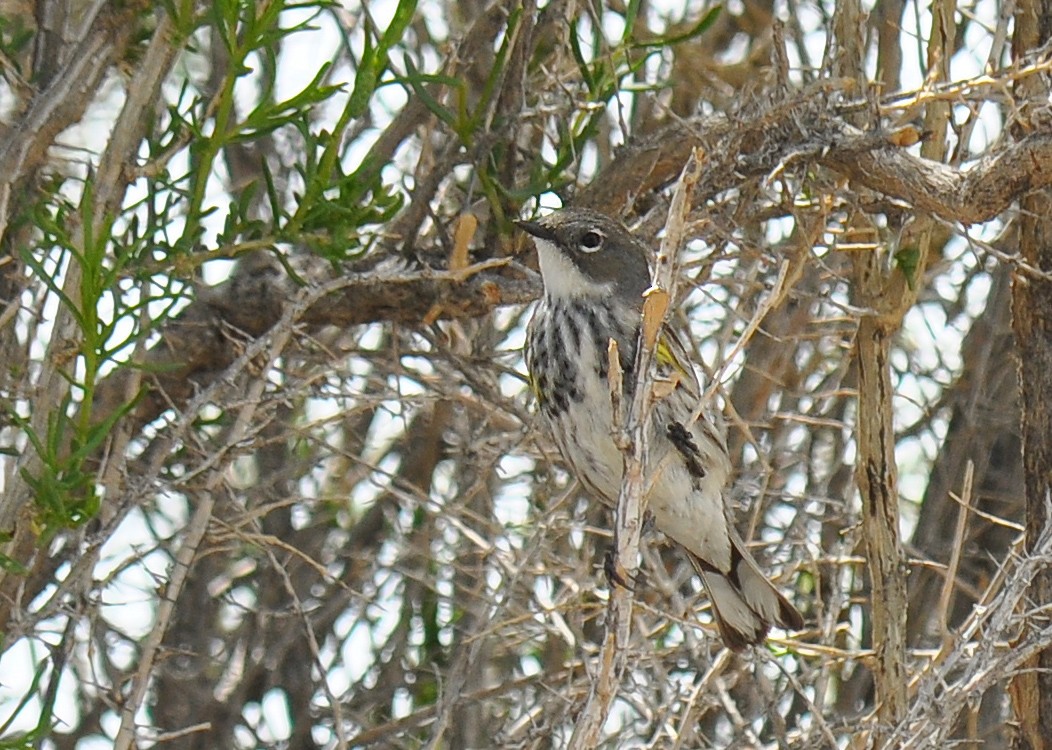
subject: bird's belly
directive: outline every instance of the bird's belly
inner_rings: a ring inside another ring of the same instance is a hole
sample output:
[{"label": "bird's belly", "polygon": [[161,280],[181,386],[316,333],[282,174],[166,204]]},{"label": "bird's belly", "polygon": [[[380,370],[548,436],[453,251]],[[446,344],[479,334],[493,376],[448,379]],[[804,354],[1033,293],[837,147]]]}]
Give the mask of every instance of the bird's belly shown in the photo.
[{"label": "bird's belly", "polygon": [[729,569],[731,549],[722,497],[723,478],[710,475],[700,479],[692,477],[674,449],[669,447],[660,455],[655,455],[660,449],[651,451],[648,466],[650,481],[647,497],[647,508],[653,516],[656,527],[670,538],[706,561],[723,570]]},{"label": "bird's belly", "polygon": [[623,458],[613,439],[611,426],[612,420],[612,411],[609,399],[586,398],[570,403],[565,411],[550,419],[551,431],[559,444],[560,451],[571,467],[574,473],[590,491],[598,495],[598,499],[611,506],[616,504],[620,488],[623,469]]},{"label": "bird's belly", "polygon": [[[647,466],[646,507],[653,515],[656,529],[703,559],[722,569],[730,566],[730,543],[723,508],[722,491],[728,471],[720,464],[713,464],[706,476],[699,478],[691,475],[675,447],[662,433],[652,429]],[[612,431],[612,410],[608,395],[589,394],[579,401],[572,402],[565,411],[550,419],[552,431],[560,445],[560,450],[575,474],[589,490],[610,507],[616,506],[623,477],[623,455],[614,442]]]}]

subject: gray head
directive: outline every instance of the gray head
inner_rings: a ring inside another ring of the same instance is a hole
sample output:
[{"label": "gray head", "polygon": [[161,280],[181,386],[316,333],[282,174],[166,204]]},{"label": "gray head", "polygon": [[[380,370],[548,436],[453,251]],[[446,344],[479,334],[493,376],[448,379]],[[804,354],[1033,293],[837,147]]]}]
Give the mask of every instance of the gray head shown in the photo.
[{"label": "gray head", "polygon": [[641,306],[643,293],[649,286],[651,281],[646,247],[619,222],[594,210],[579,208],[566,208],[543,217],[537,221],[518,221],[517,225],[533,236],[538,250],[541,272],[547,293],[553,298],[619,295]]}]

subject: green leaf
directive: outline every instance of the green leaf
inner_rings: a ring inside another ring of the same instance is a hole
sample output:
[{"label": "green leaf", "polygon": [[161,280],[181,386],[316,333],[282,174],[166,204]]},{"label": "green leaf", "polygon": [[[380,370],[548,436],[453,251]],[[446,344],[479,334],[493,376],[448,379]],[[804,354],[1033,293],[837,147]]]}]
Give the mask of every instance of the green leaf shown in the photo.
[{"label": "green leaf", "polygon": [[635,23],[637,19],[642,0],[630,0],[626,9],[624,17],[625,21],[625,27],[622,36],[622,41],[628,42],[631,38],[635,28]]},{"label": "green leaf", "polygon": [[901,270],[905,277],[910,290],[916,290],[917,275],[920,259],[920,249],[916,246],[903,247],[895,253],[894,257],[897,267]]},{"label": "green leaf", "polygon": [[722,5],[715,5],[692,27],[688,31],[681,34],[661,37],[645,42],[636,42],[633,46],[637,48],[662,48],[676,45],[700,36],[714,24],[722,10]]},{"label": "green leaf", "polygon": [[83,436],[83,440],[77,440],[80,444],[66,462],[73,465],[80,465],[91,457],[103,443],[113,430],[117,422],[131,411],[142,397],[142,390],[132,400],[115,409],[100,422],[94,426]]},{"label": "green leaf", "polygon": [[348,115],[355,119],[364,115],[367,110],[370,99],[388,65],[388,55],[390,48],[400,41],[414,16],[417,3],[416,0],[400,0],[390,23],[374,47],[373,34],[367,29],[365,36],[365,45],[355,79],[355,83],[347,108]]},{"label": "green leaf", "polygon": [[37,276],[71,313],[79,326],[83,328],[86,323],[81,313],[80,309],[56,282],[54,274],[48,272],[40,261],[29,248],[23,248],[20,252],[20,256],[23,261]]},{"label": "green leaf", "polygon": [[571,27],[569,37],[572,54],[577,65],[582,78],[589,91],[593,92],[595,88],[595,82],[590,65],[585,59],[578,35],[578,25],[574,23]]},{"label": "green leaf", "polygon": [[[458,124],[458,118],[447,108],[442,105],[434,98],[423,84],[432,79],[438,79],[438,76],[426,76],[418,71],[408,54],[403,56],[403,63],[407,71],[407,75],[399,79],[407,84],[413,93],[424,105],[431,112],[454,131],[459,133]],[[463,82],[445,78],[456,88],[463,87]]]},{"label": "green leaf", "polygon": [[[51,659],[42,659],[36,667],[32,681],[19,703],[15,706],[7,720],[0,724],[0,735],[5,734],[19,715],[38,694],[43,677],[47,672],[51,663]],[[39,728],[22,736],[24,739],[31,740],[38,738],[42,739],[45,735],[38,735]],[[36,741],[26,742],[25,747],[36,747]],[[50,713],[41,712],[41,716],[50,716]]]},{"label": "green leaf", "polygon": [[29,569],[24,565],[18,561],[4,554],[0,554],[0,569],[12,574],[20,576],[28,575]]}]

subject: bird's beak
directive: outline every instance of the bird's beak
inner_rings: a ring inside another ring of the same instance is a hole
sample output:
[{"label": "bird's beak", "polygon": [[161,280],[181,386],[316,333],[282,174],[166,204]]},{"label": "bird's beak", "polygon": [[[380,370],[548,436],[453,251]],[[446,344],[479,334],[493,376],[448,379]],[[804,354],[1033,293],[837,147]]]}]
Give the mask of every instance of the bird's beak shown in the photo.
[{"label": "bird's beak", "polygon": [[514,224],[521,229],[534,237],[554,242],[556,238],[555,234],[552,230],[538,222],[519,220],[513,220]]}]

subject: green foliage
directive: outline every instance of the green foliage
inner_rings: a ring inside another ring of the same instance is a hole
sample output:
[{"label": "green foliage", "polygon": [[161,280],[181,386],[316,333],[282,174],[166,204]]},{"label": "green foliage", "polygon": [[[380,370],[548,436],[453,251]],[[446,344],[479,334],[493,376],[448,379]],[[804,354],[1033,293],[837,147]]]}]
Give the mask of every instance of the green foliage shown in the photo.
[{"label": "green foliage", "polygon": [[[182,177],[161,174],[155,186],[159,193],[186,195],[186,227],[173,244],[175,254],[209,260],[193,250],[202,242],[203,219],[219,207],[206,205],[206,189],[219,157],[229,146],[251,144],[281,129],[297,133],[303,144],[304,160],[295,167],[304,184],[292,206],[275,185],[269,165],[261,163],[264,185],[249,185],[226,206],[226,221],[216,241],[228,257],[289,242],[312,249],[334,262],[356,256],[362,249],[360,228],[385,222],[402,206],[402,195],[381,182],[381,165],[368,156],[358,169],[348,172],[343,164],[347,128],[365,112],[389,63],[389,51],[402,39],[415,10],[415,2],[401,2],[387,30],[368,29],[355,83],[333,130],[319,129],[313,121],[318,111],[344,94],[343,87],[326,83],[332,72],[328,64],[321,66],[307,86],[287,99],[275,100],[275,76],[281,43],[293,34],[314,29],[313,22],[330,3],[273,3],[261,8],[253,4],[229,0],[214,5],[207,19],[229,57],[229,71],[214,102],[208,102],[185,86],[176,104],[169,108],[169,127],[157,137],[153,153],[162,158],[171,144],[189,140],[193,169]],[[235,116],[235,86],[250,76],[259,81],[260,92],[253,109],[240,119]],[[307,19],[284,27],[280,22],[282,10],[305,9],[316,11]],[[267,216],[261,217],[254,205],[261,189],[266,191]],[[254,60],[263,73],[257,77]]]},{"label": "green foliage", "polygon": [[[5,554],[0,553],[0,570],[19,575],[24,575],[28,573],[28,569],[24,564]],[[0,531],[0,548],[13,540],[13,533]]]},{"label": "green foliage", "polygon": [[[35,429],[31,420],[11,410],[11,419],[22,429],[39,461],[39,469],[22,468],[22,476],[34,493],[39,534],[46,541],[63,528],[78,526],[96,515],[99,503],[92,459],[120,417],[131,408],[132,402],[96,421],[91,414],[96,388],[108,365],[118,365],[117,355],[137,336],[121,333],[125,329],[132,328],[148,301],[138,301],[121,293],[119,284],[129,266],[137,263],[143,258],[143,244],[130,247],[113,238],[114,218],[106,217],[96,226],[96,205],[90,179],[84,183],[80,206],[74,206],[57,192],[50,195],[50,201],[37,204],[32,220],[40,234],[37,247],[22,249],[22,260],[59,300],[75,328],[64,363],[54,362],[57,372],[69,383],[58,407],[47,413],[44,433]],[[104,304],[112,310],[104,319],[101,313]]]},{"label": "green foliage", "polygon": [[11,63],[22,75],[18,62],[33,38],[34,34],[32,29],[28,28],[21,17],[0,14],[0,56]]},{"label": "green foliage", "polygon": [[[10,715],[0,724],[0,750],[28,750],[40,747],[42,741],[50,736],[56,721],[53,717],[53,707],[55,699],[55,691],[43,691],[41,688],[44,676],[49,672],[50,659],[40,659],[37,664],[30,687],[12,710]],[[29,731],[4,736],[22,712],[34,708],[31,704],[33,697],[41,693],[45,694],[45,705],[39,713],[36,726]]]},{"label": "green foliage", "polygon": [[[711,27],[721,12],[721,5],[714,6],[686,32],[640,41],[635,38],[635,26],[640,4],[638,0],[633,0],[625,10],[625,29],[618,44],[610,46],[604,35],[591,20],[578,19],[568,36],[572,56],[577,65],[580,79],[586,90],[584,101],[578,106],[571,121],[556,121],[557,135],[554,145],[556,154],[554,159],[544,159],[539,155],[530,168],[530,180],[512,194],[519,202],[547,190],[558,191],[576,179],[571,168],[579,159],[587,144],[593,141],[599,133],[603,119],[609,116],[607,105],[620,92],[645,90],[649,87],[638,82],[639,75],[652,55],[659,55],[676,45],[695,38]],[[582,39],[585,33],[589,34],[587,41],[592,54],[588,54]]]},{"label": "green foliage", "polygon": [[920,249],[915,246],[909,246],[899,249],[894,255],[895,263],[905,276],[908,287],[912,290],[916,289],[918,267],[920,258]]},{"label": "green foliage", "polygon": [[[199,89],[187,75],[145,144],[141,187],[116,213],[97,203],[91,175],[73,188],[57,177],[19,223],[35,227],[34,242],[18,251],[27,268],[59,302],[72,325],[69,347],[55,367],[68,386],[45,419],[32,420],[7,407],[39,461],[22,474],[35,496],[37,530],[44,541],[95,516],[99,505],[95,457],[114,425],[135,403],[97,418],[92,414],[97,385],[112,369],[134,367],[127,359],[131,347],[155,330],[182,301],[204,262],[260,251],[275,252],[283,244],[307,248],[337,263],[364,251],[363,227],[387,222],[403,204],[403,194],[382,182],[382,164],[368,158],[355,170],[346,166],[349,127],[366,113],[389,71],[391,51],[400,44],[415,14],[416,1],[402,0],[386,30],[369,26],[352,91],[330,83],[331,64],[321,65],[307,84],[286,98],[277,97],[275,76],[283,43],[297,33],[313,30],[319,15],[333,7],[329,1],[253,3],[221,0],[195,12],[191,4],[171,2],[166,5],[191,51],[208,44],[221,46],[227,63],[211,94]],[[304,156],[294,168],[303,185],[294,193],[277,185],[269,164],[259,164],[263,180],[238,190],[221,206],[210,186],[231,148],[268,154],[262,144],[278,132],[300,140]],[[341,105],[335,126],[326,129],[315,124],[319,111]],[[7,32],[0,23],[0,44],[25,44],[26,38]],[[225,217],[213,240],[208,238],[209,217],[219,213]],[[257,92],[248,107],[234,94],[248,86]],[[18,563],[5,557],[0,565],[12,571]],[[292,22],[286,11],[299,11]]]},{"label": "green foliage", "polygon": [[[333,131],[314,132],[305,121],[297,124],[304,141],[306,160],[297,167],[306,187],[295,211],[283,216],[285,235],[297,235],[313,250],[332,260],[341,260],[351,251],[361,248],[358,231],[362,226],[387,222],[401,207],[404,197],[382,183],[381,173],[383,166],[375,155],[368,154],[357,169],[348,174],[341,163],[344,134],[351,123],[365,114],[383,75],[390,66],[389,52],[404,36],[415,12],[416,0],[400,0],[388,28],[382,32],[368,24],[363,51],[358,63],[354,86]],[[271,210],[279,209],[279,203],[271,190]]]},{"label": "green foliage", "polygon": [[[381,174],[362,175],[359,170],[347,174],[339,162],[325,159],[326,153],[335,152],[339,139],[326,132],[316,135],[304,129],[301,133],[306,145],[305,160],[295,168],[307,185],[328,185],[325,191],[318,190],[308,201],[305,196],[294,213],[284,215],[285,227],[279,236],[283,239],[297,239],[316,252],[334,261],[348,257],[349,251],[362,246],[358,232],[364,225],[384,223],[393,217],[403,204],[403,195],[382,184]],[[280,204],[268,178],[268,193],[273,210],[280,210]]]},{"label": "green foliage", "polygon": [[[697,23],[684,33],[661,36],[645,42],[639,42],[634,45],[639,48],[667,48],[693,39],[701,35],[713,25],[722,11],[722,5],[715,5],[708,10]],[[626,38],[631,27],[629,23],[626,29]]]},{"label": "green foliage", "polygon": [[389,27],[381,33],[370,24],[365,37],[365,48],[359,61],[355,84],[345,114],[349,118],[360,118],[366,113],[371,98],[383,74],[389,68],[389,53],[392,47],[400,41],[413,18],[416,8],[416,0],[400,0]]}]

